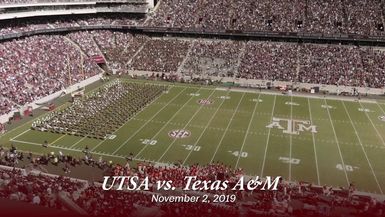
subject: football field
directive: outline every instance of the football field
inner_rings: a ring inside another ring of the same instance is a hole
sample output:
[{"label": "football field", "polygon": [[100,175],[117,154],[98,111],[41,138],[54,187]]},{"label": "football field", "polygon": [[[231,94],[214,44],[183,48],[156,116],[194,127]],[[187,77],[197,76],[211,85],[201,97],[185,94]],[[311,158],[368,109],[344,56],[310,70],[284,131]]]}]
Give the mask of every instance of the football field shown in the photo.
[{"label": "football field", "polygon": [[[235,90],[205,86],[197,86],[168,83],[169,89],[117,130],[108,138],[104,140],[31,130],[31,121],[1,136],[0,143],[9,146],[13,143],[19,150],[30,151],[36,153],[61,152],[81,156],[84,148],[88,146],[95,159],[99,156],[118,162],[125,162],[125,158],[132,153],[135,161],[150,161],[154,163],[207,164],[213,162],[221,162],[235,168],[242,168],[247,175],[272,176],[279,176],[292,181],[305,181],[319,185],[346,186],[353,182],[359,190],[382,194],[385,190],[385,103],[358,102],[349,100],[336,100],[276,94],[263,94],[256,90]],[[49,149],[41,146],[46,139],[49,144]]]}]

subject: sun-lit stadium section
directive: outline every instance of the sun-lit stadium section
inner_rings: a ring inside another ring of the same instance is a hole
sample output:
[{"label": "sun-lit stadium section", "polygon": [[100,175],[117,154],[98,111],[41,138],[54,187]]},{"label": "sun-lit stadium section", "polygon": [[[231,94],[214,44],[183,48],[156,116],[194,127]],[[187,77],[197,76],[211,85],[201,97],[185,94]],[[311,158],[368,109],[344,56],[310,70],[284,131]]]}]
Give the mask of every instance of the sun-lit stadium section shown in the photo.
[{"label": "sun-lit stadium section", "polygon": [[[86,145],[94,156],[100,155],[115,162],[122,162],[131,154],[136,161],[147,161],[158,163],[191,165],[196,163],[203,164],[220,161],[233,167],[244,169],[247,175],[280,176],[292,181],[304,181],[321,185],[344,186],[354,183],[360,190],[381,193],[385,190],[385,166],[382,161],[385,151],[385,103],[368,100],[360,102],[349,99],[333,99],[314,96],[300,96],[271,94],[253,90],[231,89],[179,84],[168,84],[168,90],[115,131],[112,136],[103,140],[56,133],[42,132],[31,130],[31,121],[10,131],[1,137],[1,143],[8,145],[13,144],[20,150],[41,153],[64,151],[75,155],[81,155]],[[48,148],[41,147],[45,140],[50,144]],[[139,80],[128,80],[125,82],[144,82]]]}]

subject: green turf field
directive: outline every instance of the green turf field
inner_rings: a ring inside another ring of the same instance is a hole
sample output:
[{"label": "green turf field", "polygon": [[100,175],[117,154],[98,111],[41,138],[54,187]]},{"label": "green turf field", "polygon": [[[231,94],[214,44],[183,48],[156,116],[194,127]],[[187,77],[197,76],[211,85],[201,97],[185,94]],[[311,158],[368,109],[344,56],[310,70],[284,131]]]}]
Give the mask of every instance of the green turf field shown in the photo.
[{"label": "green turf field", "polygon": [[[251,92],[231,91],[205,87],[182,85],[169,85],[169,91],[163,94],[114,133],[115,139],[99,140],[30,130],[31,121],[2,135],[1,143],[9,146],[12,142],[20,150],[42,153],[58,151],[80,156],[86,144],[95,156],[100,155],[115,162],[121,161],[132,152],[137,160],[144,160],[153,162],[168,163],[180,162],[186,165],[197,163],[202,164],[219,161],[234,167],[242,167],[248,175],[273,176],[283,176],[286,180],[305,181],[322,185],[345,186],[352,182],[361,190],[383,194],[385,190],[385,123],[380,117],[385,115],[385,104],[375,103],[364,103],[267,94],[261,94],[257,91]],[[50,143],[50,148],[43,148],[41,144],[46,140]]]}]

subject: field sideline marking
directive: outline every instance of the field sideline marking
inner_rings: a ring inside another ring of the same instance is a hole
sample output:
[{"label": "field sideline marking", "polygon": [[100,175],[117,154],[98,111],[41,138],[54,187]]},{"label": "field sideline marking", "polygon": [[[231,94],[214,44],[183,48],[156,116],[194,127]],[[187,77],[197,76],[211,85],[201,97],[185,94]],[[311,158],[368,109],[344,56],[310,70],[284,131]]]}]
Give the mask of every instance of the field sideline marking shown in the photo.
[{"label": "field sideline marking", "polygon": [[[201,110],[205,105],[203,103],[195,112],[191,117],[189,120],[182,129],[188,128],[187,127],[194,118]],[[177,138],[174,138],[174,139],[164,152],[159,158],[157,161],[160,161],[173,145],[177,140]],[[215,92],[216,92],[215,88],[207,98],[210,99]]]},{"label": "field sideline marking", "polygon": [[[136,131],[119,146],[113,153],[114,154],[115,154],[130,140],[135,136],[149,123],[162,111],[169,105],[167,104],[166,104],[156,113],[145,123]],[[182,89],[179,94],[178,94],[169,101],[170,102],[174,101],[177,98],[187,89],[187,87],[183,89]]]},{"label": "field sideline marking", "polygon": [[21,136],[22,135],[23,135],[31,130],[32,129],[28,129],[23,132],[12,138],[10,139],[13,140]]},{"label": "field sideline marking", "polygon": [[[217,113],[220,109],[225,101],[225,99],[223,99],[221,103],[217,108],[215,112],[211,117],[209,121],[206,125],[204,129],[199,137],[194,144],[194,145],[187,156],[186,156],[185,160],[184,160],[182,165],[184,165],[193,151],[194,149],[201,139],[206,131],[209,127],[209,126],[216,115]],[[230,95],[229,94],[229,91],[227,91],[226,96]]]},{"label": "field sideline marking", "polygon": [[[161,94],[157,97],[151,102],[147,105],[142,108],[142,109],[126,122],[119,127],[119,128],[115,130],[112,134],[115,134],[121,129],[125,126],[132,120],[141,113],[150,105],[157,100],[162,96],[164,95],[162,94]],[[108,140],[106,139],[107,140],[103,140],[96,145],[96,146],[91,149],[91,151],[94,151],[95,150],[106,141]],[[173,85],[170,89],[170,90],[175,87]],[[81,141],[76,142],[78,143]],[[75,145],[74,143],[73,147]],[[85,139],[84,137],[83,139]],[[114,152],[113,154],[115,154]]]},{"label": "field sideline marking", "polygon": [[[115,155],[102,152],[92,152],[92,151],[89,153],[96,155],[111,157],[123,159],[125,159],[127,158],[121,155]],[[78,149],[70,148],[62,146],[51,146],[47,147],[50,148],[64,150],[76,152],[83,153],[83,151],[82,149]],[[42,147],[42,144],[31,142],[24,141],[18,140],[10,140],[13,142],[25,144],[31,145],[38,146]],[[132,160],[139,161],[144,161],[154,163],[160,163],[162,162],[151,161],[153,160],[142,159],[132,158]]]},{"label": "field sideline marking", "polygon": [[[151,139],[152,140],[154,140],[161,132],[171,121],[185,106],[186,105],[193,99],[195,98],[194,96],[190,96],[190,99],[185,102],[182,107],[180,107],[166,123],[166,124],[163,125],[159,130]],[[135,155],[135,159],[136,158],[146,149],[148,145],[146,145],[148,144],[144,145],[142,149]],[[200,88],[195,92],[198,92],[202,89]],[[172,101],[171,99],[170,103]],[[179,97],[179,94],[178,95]]]},{"label": "field sideline marking", "polygon": [[87,136],[85,136],[78,141],[69,147],[71,148],[75,147],[75,146],[87,138]]},{"label": "field sideline marking", "polygon": [[[292,156],[292,134],[290,134],[289,137],[289,156],[290,160],[289,167],[289,181],[291,181],[292,171],[292,162],[291,164]],[[291,98],[290,113],[290,118],[292,121],[293,117],[292,119],[293,107],[293,94],[291,94]]]},{"label": "field sideline marking", "polygon": [[[343,166],[344,171],[346,179],[348,185],[350,185],[350,183],[347,173],[346,168],[341,151],[338,139],[334,126],[333,120],[332,120],[329,108],[327,107],[326,110],[327,110],[330,122],[334,135],[335,139],[339,152],[340,158],[341,158],[341,162]],[[326,107],[327,106],[328,106],[327,101],[328,100],[324,99]]]},{"label": "field sideline marking", "polygon": [[258,98],[256,103],[255,103],[251,118],[250,119],[245,135],[243,139],[243,141],[238,157],[236,162],[235,169],[239,168],[238,167],[238,166],[242,152],[248,136],[252,122],[253,122],[255,114],[255,112],[259,104],[259,101],[261,94],[258,94]]},{"label": "field sideline marking", "polygon": [[55,145],[53,144],[60,140],[66,136],[66,134],[65,134],[61,136],[52,142],[51,141],[50,145]]},{"label": "field sideline marking", "polygon": [[[266,143],[264,154],[262,165],[260,178],[261,176],[262,178],[264,171],[265,163],[266,161],[267,153],[270,137],[271,131],[271,127],[270,129],[269,127],[268,132]],[[274,100],[271,116],[271,122],[273,119],[275,108],[277,95],[274,96]]]},{"label": "field sideline marking", "polygon": [[[315,140],[315,135],[313,132],[312,134],[313,148],[315,156],[315,160],[317,176],[318,185],[322,185],[320,183],[320,175],[319,171],[318,158],[316,149]],[[310,99],[308,97],[308,103],[310,118],[311,124],[313,124],[312,114],[311,109],[310,103]]]},{"label": "field sideline marking", "polygon": [[244,97],[245,93],[245,91],[242,95],[242,96],[234,112],[233,113],[232,117],[231,117],[229,122],[225,130],[225,131],[222,136],[220,142],[219,142],[215,151],[210,161],[210,163],[212,163],[217,153],[219,148],[221,145],[228,130],[238,109]]},{"label": "field sideline marking", "polygon": [[[362,144],[361,138],[359,136],[355,126],[352,121],[351,117],[348,111],[344,102],[342,102],[344,108],[346,113],[348,116],[352,126],[355,132],[355,134],[361,146],[363,152],[370,168],[373,175],[376,183],[381,193],[382,195],[383,193],[383,192],[373,168],[371,163],[364,148]],[[362,107],[361,104],[360,107]],[[367,116],[366,112],[365,113]]]}]

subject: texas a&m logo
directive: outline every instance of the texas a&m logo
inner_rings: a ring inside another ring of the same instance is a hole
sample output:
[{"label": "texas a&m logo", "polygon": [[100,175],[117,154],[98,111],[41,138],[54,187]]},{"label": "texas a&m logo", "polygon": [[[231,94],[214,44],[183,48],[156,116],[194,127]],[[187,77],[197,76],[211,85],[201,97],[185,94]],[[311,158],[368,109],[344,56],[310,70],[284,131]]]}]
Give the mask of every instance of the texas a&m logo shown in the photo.
[{"label": "texas a&m logo", "polygon": [[272,129],[275,128],[282,130],[283,130],[283,133],[290,134],[299,135],[300,131],[301,132],[307,131],[313,133],[317,133],[317,130],[315,125],[311,125],[310,121],[301,120],[297,120],[281,118],[273,118],[272,123],[271,123],[265,127]]}]

